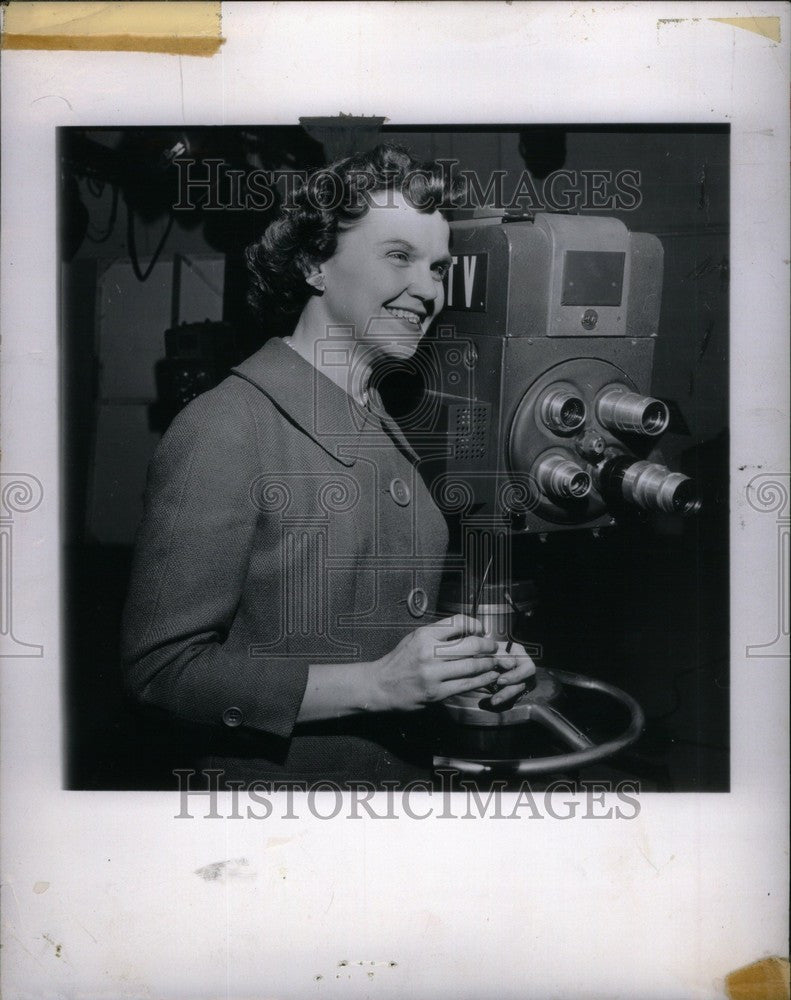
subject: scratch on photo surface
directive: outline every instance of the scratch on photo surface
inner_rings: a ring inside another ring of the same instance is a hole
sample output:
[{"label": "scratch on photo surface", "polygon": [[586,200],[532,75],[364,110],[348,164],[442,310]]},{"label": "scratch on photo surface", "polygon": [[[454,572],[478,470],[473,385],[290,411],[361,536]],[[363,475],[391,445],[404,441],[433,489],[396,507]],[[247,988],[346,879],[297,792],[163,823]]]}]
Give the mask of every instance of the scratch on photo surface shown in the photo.
[{"label": "scratch on photo surface", "polygon": [[[0,883],[0,890],[2,890],[2,896],[6,896],[9,890],[13,899],[16,916],[16,923],[20,923],[20,915],[21,913],[17,896],[13,884],[10,882]],[[5,900],[3,900],[5,913],[8,913],[7,908],[5,905]]]},{"label": "scratch on photo surface", "polygon": [[29,957],[33,959],[41,968],[45,968],[45,967],[41,960],[28,949],[14,932],[9,930],[8,933],[9,935]]},{"label": "scratch on photo surface", "polygon": [[75,917],[71,914],[70,918],[85,934],[89,936],[94,943],[98,943],[97,938]]},{"label": "scratch on photo surface", "polygon": [[651,847],[647,833],[644,829],[638,829],[635,834],[634,841],[636,847],[645,860],[655,872],[658,875],[669,865],[675,860],[675,854],[671,854],[669,858],[662,863],[658,865],[652,860],[651,853]]},{"label": "scratch on photo surface", "polygon": [[43,100],[52,99],[62,100],[68,107],[71,112],[74,109],[68,99],[61,95],[53,94],[43,95],[30,102],[30,106],[38,103]]},{"label": "scratch on photo surface", "polygon": [[637,844],[638,849],[641,854],[647,862],[654,870],[658,874],[660,870],[654,863],[640,844]]}]

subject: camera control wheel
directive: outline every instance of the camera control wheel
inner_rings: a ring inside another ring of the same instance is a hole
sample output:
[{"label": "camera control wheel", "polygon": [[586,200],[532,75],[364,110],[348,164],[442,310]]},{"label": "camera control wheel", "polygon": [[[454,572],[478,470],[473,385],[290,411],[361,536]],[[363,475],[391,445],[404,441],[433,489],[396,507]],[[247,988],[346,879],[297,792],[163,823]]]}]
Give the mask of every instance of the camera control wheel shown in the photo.
[{"label": "camera control wheel", "polygon": [[[604,760],[634,743],[642,732],[645,722],[643,710],[636,700],[622,690],[605,682],[567,671],[536,668],[536,685],[506,710],[496,713],[485,707],[485,701],[456,707],[452,714],[456,721],[467,725],[485,727],[506,727],[533,721],[570,748],[568,752],[539,757],[514,757],[503,759],[482,756],[462,759],[456,757],[434,756],[434,766],[455,768],[462,773],[472,775],[498,774],[527,777],[563,770],[576,769]],[[594,691],[613,699],[626,708],[630,717],[628,727],[615,738],[594,744],[576,725],[552,705],[563,686]]]}]

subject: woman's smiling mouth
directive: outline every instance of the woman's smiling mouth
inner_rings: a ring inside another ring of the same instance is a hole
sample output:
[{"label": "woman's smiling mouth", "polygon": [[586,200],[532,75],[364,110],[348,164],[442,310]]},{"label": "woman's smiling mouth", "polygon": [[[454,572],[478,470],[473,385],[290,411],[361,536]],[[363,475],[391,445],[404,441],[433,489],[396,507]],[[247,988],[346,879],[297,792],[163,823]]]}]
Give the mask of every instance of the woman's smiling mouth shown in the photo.
[{"label": "woman's smiling mouth", "polygon": [[396,307],[385,306],[386,311],[393,317],[404,320],[415,326],[419,326],[425,317],[425,315],[412,310]]}]

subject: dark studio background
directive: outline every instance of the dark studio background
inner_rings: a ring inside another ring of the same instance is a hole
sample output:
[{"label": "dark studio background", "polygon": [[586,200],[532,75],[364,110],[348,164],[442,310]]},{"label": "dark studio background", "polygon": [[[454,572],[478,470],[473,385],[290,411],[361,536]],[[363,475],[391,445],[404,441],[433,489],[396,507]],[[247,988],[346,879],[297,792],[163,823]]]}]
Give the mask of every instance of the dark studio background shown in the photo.
[{"label": "dark studio background", "polygon": [[[171,211],[178,198],[172,156],[185,147],[197,160],[220,159],[230,168],[310,169],[385,138],[405,144],[421,159],[451,158],[484,176],[499,168],[515,179],[527,168],[537,181],[556,170],[640,170],[642,203],[635,211],[592,213],[618,216],[631,229],[659,235],[665,250],[664,287],[652,393],[675,404],[676,418],[661,444],[666,463],[698,480],[705,506],[698,517],[684,521],[655,517],[595,538],[587,531],[558,532],[521,553],[543,596],[530,640],[543,643],[543,662],[610,681],[637,697],[649,720],[638,744],[611,763],[614,774],[640,779],[647,790],[726,791],[729,783],[728,652],[728,375],[729,133],[726,126],[382,127],[374,120],[360,124],[216,128],[60,129],[61,316],[65,702],[66,787],[77,789],[174,788],[173,766],[185,766],[188,737],[171,719],[144,714],[123,699],[118,648],[119,626],[149,458],[176,409],[179,362],[166,358],[165,331],[181,323],[213,322],[196,340],[200,349],[186,366],[193,377],[202,369],[210,382],[262,344],[264,336],[247,308],[243,249],[260,234],[272,213],[251,211]],[[273,316],[265,336],[287,332]]]}]

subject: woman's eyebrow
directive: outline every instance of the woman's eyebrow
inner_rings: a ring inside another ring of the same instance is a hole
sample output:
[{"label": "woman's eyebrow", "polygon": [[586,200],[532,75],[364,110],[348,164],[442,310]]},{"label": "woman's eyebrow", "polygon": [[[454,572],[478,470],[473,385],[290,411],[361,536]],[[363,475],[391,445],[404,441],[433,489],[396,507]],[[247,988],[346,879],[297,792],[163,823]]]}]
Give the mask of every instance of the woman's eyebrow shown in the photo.
[{"label": "woman's eyebrow", "polygon": [[[397,247],[414,253],[418,252],[416,247],[407,240],[398,238],[381,241],[378,245],[381,247]],[[453,259],[450,253],[445,253],[433,263],[452,265]]]},{"label": "woman's eyebrow", "polygon": [[410,242],[404,239],[396,238],[391,238],[380,242],[379,245],[383,247],[388,246],[394,246],[414,252],[417,249]]}]

